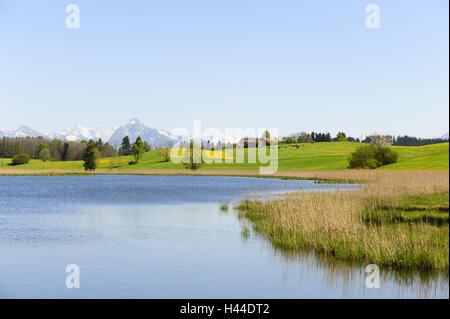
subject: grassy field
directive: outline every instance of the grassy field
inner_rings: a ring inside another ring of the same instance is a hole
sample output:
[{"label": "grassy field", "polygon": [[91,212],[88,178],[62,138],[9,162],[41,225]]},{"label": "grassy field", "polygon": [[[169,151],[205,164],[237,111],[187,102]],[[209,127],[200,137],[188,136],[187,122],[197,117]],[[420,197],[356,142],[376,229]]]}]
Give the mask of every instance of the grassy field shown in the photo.
[{"label": "grassy field", "polygon": [[398,162],[381,168],[382,169],[418,169],[416,168],[425,169],[449,169],[449,143],[444,143],[442,144],[438,144],[415,147],[398,146],[393,148],[399,153],[399,158]]},{"label": "grassy field", "polygon": [[[278,169],[282,171],[297,170],[309,171],[332,170],[342,170],[347,168],[349,155],[361,144],[349,142],[332,142],[328,143],[301,144],[298,146],[292,145],[279,149],[279,158]],[[449,169],[449,143],[445,143],[418,147],[392,147],[400,154],[398,163],[386,166],[381,169]],[[138,165],[127,165],[132,159],[131,155],[120,157],[121,166],[120,171],[148,169],[183,169],[183,165],[163,161],[163,157],[157,149],[146,153]],[[0,159],[0,167],[7,167],[17,169],[30,169],[35,170],[44,169],[83,170],[82,161],[49,161],[44,163],[40,160],[32,160],[28,164],[16,166],[9,166],[11,159]],[[224,163],[215,163],[211,164],[203,164],[199,170],[257,170],[261,164],[235,163],[230,164]],[[108,171],[110,167],[110,159],[100,159],[99,171]]]},{"label": "grassy field", "polygon": [[276,247],[295,251],[300,250],[312,250],[318,253],[338,260],[364,263],[406,270],[433,271],[449,271],[449,177],[447,171],[380,171],[371,177],[365,186],[357,191],[311,192],[289,195],[282,199],[259,201],[243,201],[239,207],[240,214],[252,222],[254,230],[268,237]]}]

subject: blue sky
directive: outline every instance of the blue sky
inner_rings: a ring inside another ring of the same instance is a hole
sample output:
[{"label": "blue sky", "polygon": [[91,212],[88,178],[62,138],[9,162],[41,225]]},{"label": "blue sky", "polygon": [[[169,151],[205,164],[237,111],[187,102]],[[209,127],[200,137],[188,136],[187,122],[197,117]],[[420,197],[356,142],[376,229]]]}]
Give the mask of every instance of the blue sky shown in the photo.
[{"label": "blue sky", "polygon": [[[79,124],[90,127],[109,128],[120,125],[135,117],[152,127],[171,130],[176,127],[192,128],[192,119],[201,119],[204,127],[223,129],[227,127],[277,127],[283,135],[298,130],[336,132],[342,130],[355,137],[372,132],[413,135],[427,137],[440,136],[449,130],[449,15],[448,0],[418,1],[365,1],[233,0],[85,1],[11,1],[0,0],[0,128],[13,129],[24,124],[39,130],[60,130]],[[365,8],[371,2],[380,7],[381,29],[367,29]],[[71,3],[79,4],[81,29],[67,29],[65,7]]]}]

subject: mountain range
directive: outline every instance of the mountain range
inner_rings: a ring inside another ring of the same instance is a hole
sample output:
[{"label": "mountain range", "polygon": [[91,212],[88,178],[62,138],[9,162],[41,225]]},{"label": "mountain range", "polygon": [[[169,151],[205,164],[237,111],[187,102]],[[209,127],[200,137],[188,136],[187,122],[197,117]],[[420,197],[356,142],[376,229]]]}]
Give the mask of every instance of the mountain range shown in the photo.
[{"label": "mountain range", "polygon": [[[16,137],[38,137],[40,136],[51,139],[58,139],[70,141],[92,140],[97,140],[101,138],[103,142],[108,142],[119,149],[123,136],[128,136],[133,143],[138,136],[149,143],[153,148],[165,147],[170,143],[175,143],[181,140],[186,140],[188,137],[173,135],[166,131],[159,129],[149,127],[144,124],[138,119],[134,118],[127,123],[119,127],[108,129],[89,128],[78,125],[66,130],[57,132],[47,131],[49,132],[39,132],[27,126],[21,126],[17,129],[11,131],[0,129],[0,138],[5,137],[15,138]],[[235,143],[242,137],[230,137],[222,134],[215,136],[202,136],[202,141],[210,141],[214,143],[221,141]],[[448,140],[449,138],[449,132],[438,138]]]},{"label": "mountain range", "polygon": [[0,138],[5,137],[15,138],[18,137],[41,137],[52,139],[58,139],[72,141],[91,140],[89,139],[97,140],[101,138],[104,142],[108,142],[117,148],[120,147],[123,136],[128,136],[133,143],[139,135],[143,140],[148,142],[154,148],[165,146],[169,142],[177,142],[182,138],[171,134],[163,130],[148,127],[137,119],[131,119],[127,124],[111,129],[107,129],[89,128],[78,125],[66,130],[57,132],[50,131],[44,132],[37,131],[27,126],[21,126],[17,129],[8,131],[9,130],[0,129]]},{"label": "mountain range", "polygon": [[168,143],[178,141],[182,137],[170,135],[172,134],[163,130],[152,128],[146,126],[137,119],[131,119],[128,123],[117,128],[113,132],[109,137],[109,143],[118,148],[120,145],[124,136],[128,136],[133,143],[139,135],[144,141],[148,141],[150,145],[155,148],[161,147],[168,146]]}]

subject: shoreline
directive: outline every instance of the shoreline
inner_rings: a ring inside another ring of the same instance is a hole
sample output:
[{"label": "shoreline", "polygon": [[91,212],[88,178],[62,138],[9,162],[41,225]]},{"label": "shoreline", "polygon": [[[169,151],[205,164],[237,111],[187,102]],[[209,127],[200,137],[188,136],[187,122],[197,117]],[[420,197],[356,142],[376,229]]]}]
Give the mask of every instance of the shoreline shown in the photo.
[{"label": "shoreline", "polygon": [[255,232],[265,237],[277,248],[294,252],[303,251],[310,251],[339,261],[362,264],[375,264],[380,267],[401,270],[425,272],[449,272],[448,242],[448,203],[449,197],[448,174],[444,173],[442,175],[418,173],[405,176],[387,174],[384,178],[368,182],[364,187],[354,192],[340,192],[324,193],[316,192],[288,194],[282,198],[266,200],[242,200],[238,206],[240,216],[248,220]]},{"label": "shoreline", "polygon": [[252,170],[210,169],[191,170],[183,169],[142,169],[119,171],[99,170],[93,171],[58,169],[31,169],[9,168],[0,168],[0,177],[5,176],[84,176],[107,175],[136,175],[145,176],[149,175],[164,176],[217,176],[240,177],[267,178],[293,179],[300,180],[314,180],[319,183],[364,183],[386,178],[387,175],[394,176],[408,176],[412,173],[417,174],[425,173],[433,175],[440,175],[446,171],[448,175],[449,170],[371,170],[365,169],[325,170],[316,171],[306,170],[280,170],[273,174],[260,174],[258,170]]}]

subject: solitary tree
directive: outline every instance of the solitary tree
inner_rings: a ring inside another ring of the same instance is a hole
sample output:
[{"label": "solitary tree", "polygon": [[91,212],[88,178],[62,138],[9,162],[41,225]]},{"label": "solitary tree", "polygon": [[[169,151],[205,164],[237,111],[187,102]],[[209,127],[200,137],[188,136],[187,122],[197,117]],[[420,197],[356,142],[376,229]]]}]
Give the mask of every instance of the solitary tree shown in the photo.
[{"label": "solitary tree", "polygon": [[39,154],[39,158],[44,162],[48,161],[49,159],[50,161],[50,152],[48,148],[45,148],[41,150]]},{"label": "solitary tree", "polygon": [[164,161],[164,162],[168,162],[170,158],[170,151],[173,146],[172,140],[167,142],[163,144],[162,147],[159,151],[163,157]]},{"label": "solitary tree", "polygon": [[131,145],[130,140],[128,136],[125,136],[122,140],[121,146],[119,151],[124,155],[130,155],[131,153]]},{"label": "solitary tree", "polygon": [[370,139],[371,144],[373,144],[378,147],[390,147],[392,144],[392,138],[388,136],[384,135],[380,135],[376,134],[371,136]]},{"label": "solitary tree", "polygon": [[95,142],[91,140],[88,144],[85,153],[84,159],[84,163],[83,165],[86,171],[89,170],[94,170],[96,169],[98,165],[98,161],[100,158],[100,154],[96,146]]},{"label": "solitary tree", "polygon": [[194,153],[197,148],[198,151],[199,147],[201,150],[201,145],[196,144],[192,139],[189,144],[189,150],[187,154],[184,154],[184,158],[183,160],[185,168],[188,169],[196,170],[196,169],[200,168],[201,164],[194,161],[195,159]]},{"label": "solitary tree", "polygon": [[66,143],[64,143],[63,151],[61,156],[61,160],[64,161],[68,160],[67,159],[69,147],[69,145],[66,141]]},{"label": "solitary tree", "polygon": [[112,156],[114,157],[110,157],[109,162],[109,169],[112,170],[116,168],[119,172],[121,165],[120,157],[118,156]]},{"label": "solitary tree", "polygon": [[138,137],[132,147],[131,152],[135,159],[134,163],[137,164],[144,154],[145,152],[144,144],[141,138],[142,137]]}]

